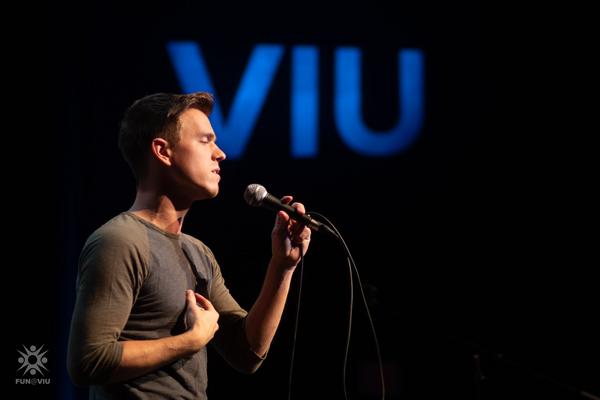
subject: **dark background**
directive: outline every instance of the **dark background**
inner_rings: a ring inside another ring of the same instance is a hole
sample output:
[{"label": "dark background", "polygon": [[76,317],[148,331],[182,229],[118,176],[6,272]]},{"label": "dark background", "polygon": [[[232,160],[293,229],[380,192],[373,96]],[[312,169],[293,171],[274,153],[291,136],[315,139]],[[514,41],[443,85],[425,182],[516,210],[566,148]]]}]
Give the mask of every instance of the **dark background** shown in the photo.
[{"label": "dark background", "polygon": [[[538,9],[517,7],[493,9],[465,2],[449,5],[423,3],[340,5],[281,4],[267,9],[254,6],[220,6],[194,3],[124,5],[96,2],[79,9],[60,4],[25,12],[15,32],[8,32],[11,67],[8,79],[5,143],[5,210],[9,239],[5,259],[13,340],[7,351],[7,365],[18,369],[16,348],[31,344],[48,346],[52,384],[45,386],[14,386],[21,393],[41,398],[86,398],[85,390],[72,387],[65,372],[65,349],[74,295],[77,256],[86,237],[101,224],[132,204],[135,184],[116,146],[118,120],[130,102],[148,93],[181,91],[164,48],[167,40],[195,40],[203,47],[222,107],[227,112],[251,50],[258,42],[288,45],[244,158],[223,162],[221,195],[210,202],[196,204],[187,216],[184,230],[206,242],[217,255],[231,291],[243,306],[250,307],[259,289],[269,255],[269,234],[273,216],[264,210],[249,209],[241,197],[247,183],[260,182],[275,195],[289,194],[333,220],[344,235],[358,265],[379,337],[389,399],[578,398],[579,389],[598,394],[597,289],[592,271],[598,264],[590,193],[594,185],[589,128],[584,125],[579,97],[575,42],[565,35],[568,14],[551,24]],[[294,370],[293,398],[342,398],[341,376],[348,306],[348,276],[343,254],[332,240],[315,236],[306,264]],[[363,117],[372,129],[386,129],[396,121],[395,62],[398,49],[417,47],[425,53],[425,124],[416,142],[407,151],[384,159],[356,155],[340,141],[332,117],[333,50],[343,45],[363,49]],[[320,150],[317,159],[295,160],[289,156],[289,48],[302,44],[317,45],[320,52]],[[237,374],[212,352],[209,365],[210,398],[286,398],[298,282],[296,278],[283,322],[265,364],[253,377]],[[379,391],[375,351],[364,309],[357,296],[348,374],[350,398],[377,398]]]}]

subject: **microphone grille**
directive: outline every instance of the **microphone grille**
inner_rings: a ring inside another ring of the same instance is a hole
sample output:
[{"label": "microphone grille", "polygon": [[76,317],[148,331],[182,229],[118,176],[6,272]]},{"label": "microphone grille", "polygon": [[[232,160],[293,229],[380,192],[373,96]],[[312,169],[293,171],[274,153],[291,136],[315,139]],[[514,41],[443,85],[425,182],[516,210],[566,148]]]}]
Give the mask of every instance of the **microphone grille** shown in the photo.
[{"label": "microphone grille", "polygon": [[244,198],[247,203],[252,206],[260,206],[262,202],[268,193],[266,189],[260,184],[251,184],[247,186],[247,187],[244,193]]}]

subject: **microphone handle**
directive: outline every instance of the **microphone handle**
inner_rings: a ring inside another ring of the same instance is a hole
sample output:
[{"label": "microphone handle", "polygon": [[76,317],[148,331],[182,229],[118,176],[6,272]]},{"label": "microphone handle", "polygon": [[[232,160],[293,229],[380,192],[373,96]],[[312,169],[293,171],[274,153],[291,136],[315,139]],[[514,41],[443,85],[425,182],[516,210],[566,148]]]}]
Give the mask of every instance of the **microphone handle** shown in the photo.
[{"label": "microphone handle", "polygon": [[309,216],[305,214],[304,215],[300,214],[292,207],[288,204],[284,204],[278,199],[270,194],[267,194],[263,200],[263,204],[277,213],[280,209],[281,210],[285,211],[291,218],[306,225],[311,229],[318,231],[323,225],[320,223],[314,220]]}]

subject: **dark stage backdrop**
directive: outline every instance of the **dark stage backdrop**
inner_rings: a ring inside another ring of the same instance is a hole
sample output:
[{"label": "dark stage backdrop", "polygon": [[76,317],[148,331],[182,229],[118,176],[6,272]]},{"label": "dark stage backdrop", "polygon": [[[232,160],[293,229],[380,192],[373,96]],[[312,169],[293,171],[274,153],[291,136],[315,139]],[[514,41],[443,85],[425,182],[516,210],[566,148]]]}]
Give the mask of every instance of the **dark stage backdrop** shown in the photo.
[{"label": "dark stage backdrop", "polygon": [[[247,5],[220,6],[188,1],[182,3],[150,2],[136,6],[95,1],[79,10],[59,5],[46,9],[42,18],[28,21],[38,40],[18,40],[13,58],[17,113],[11,115],[19,129],[5,134],[9,141],[4,149],[21,161],[8,164],[9,218],[16,230],[8,252],[17,252],[17,262],[10,262],[18,295],[10,298],[16,327],[7,362],[14,371],[9,385],[34,398],[85,399],[88,392],[71,384],[65,370],[66,343],[74,297],[77,257],[87,236],[111,217],[131,206],[135,183],[117,148],[118,123],[125,109],[138,97],[157,92],[181,92],[185,90],[168,51],[169,43],[185,41],[199,46],[224,118],[228,118],[256,45],[270,45],[282,52],[272,75],[262,70],[251,76],[253,83],[263,78],[270,82],[258,107],[243,152],[222,162],[221,192],[216,199],[194,205],[185,221],[185,230],[212,247],[231,291],[243,306],[250,307],[260,287],[270,253],[271,212],[246,206],[241,195],[249,183],[261,183],[276,196],[288,194],[331,219],[344,235],[359,269],[380,342],[389,399],[578,398],[573,390],[597,391],[598,328],[593,328],[593,281],[586,277],[597,264],[592,237],[578,226],[592,218],[583,188],[592,163],[587,145],[572,134],[579,128],[568,105],[562,106],[565,78],[551,70],[561,58],[542,59],[539,53],[546,40],[528,25],[536,19],[513,10],[491,10],[466,2],[442,4],[431,2],[318,5],[283,3],[268,9]],[[315,235],[305,263],[292,398],[342,398],[341,378],[348,311],[349,281],[344,255],[333,240]],[[242,376],[230,368],[212,350],[209,357],[210,398],[286,398],[297,290],[296,278],[281,327],[263,367],[253,376]],[[378,399],[379,389],[376,354],[363,305],[356,299],[348,373],[350,398]],[[318,141],[310,156],[294,157],[292,123],[306,127],[293,113],[297,49],[308,49],[317,78],[306,103],[316,111],[311,132]],[[348,146],[338,120],[362,121],[374,137],[397,126],[410,102],[420,113],[414,139],[402,148],[372,153]],[[340,50],[350,48],[361,51],[359,116],[335,112],[343,87],[335,86],[346,67],[336,68]],[[421,55],[422,87],[403,99],[400,95],[399,52],[411,49]],[[19,352],[32,345],[48,350],[44,382],[25,383]]]}]

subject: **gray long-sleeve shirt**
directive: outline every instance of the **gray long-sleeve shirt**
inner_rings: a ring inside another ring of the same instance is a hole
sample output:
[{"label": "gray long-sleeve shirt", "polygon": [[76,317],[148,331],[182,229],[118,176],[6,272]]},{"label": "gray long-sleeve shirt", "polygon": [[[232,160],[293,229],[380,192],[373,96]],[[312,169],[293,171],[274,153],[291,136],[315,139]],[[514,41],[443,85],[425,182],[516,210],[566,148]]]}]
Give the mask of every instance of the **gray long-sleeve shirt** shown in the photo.
[{"label": "gray long-sleeve shirt", "polygon": [[213,254],[202,242],[186,234],[173,234],[165,231],[127,211],[115,217],[97,230],[88,238],[80,257],[77,284],[77,297],[71,324],[68,354],[68,368],[73,381],[80,385],[91,385],[90,398],[96,399],[115,398],[133,398],[148,399],[157,398],[206,399],[207,376],[206,369],[206,349],[138,378],[114,384],[106,383],[119,364],[122,356],[121,341],[155,339],[181,334],[185,331],[184,313],[186,305],[185,290],[192,289],[208,298],[220,314],[219,328],[212,342],[223,357],[238,370],[250,373],[255,371],[264,359],[252,351],[245,337],[244,325],[246,313],[230,295]]}]

